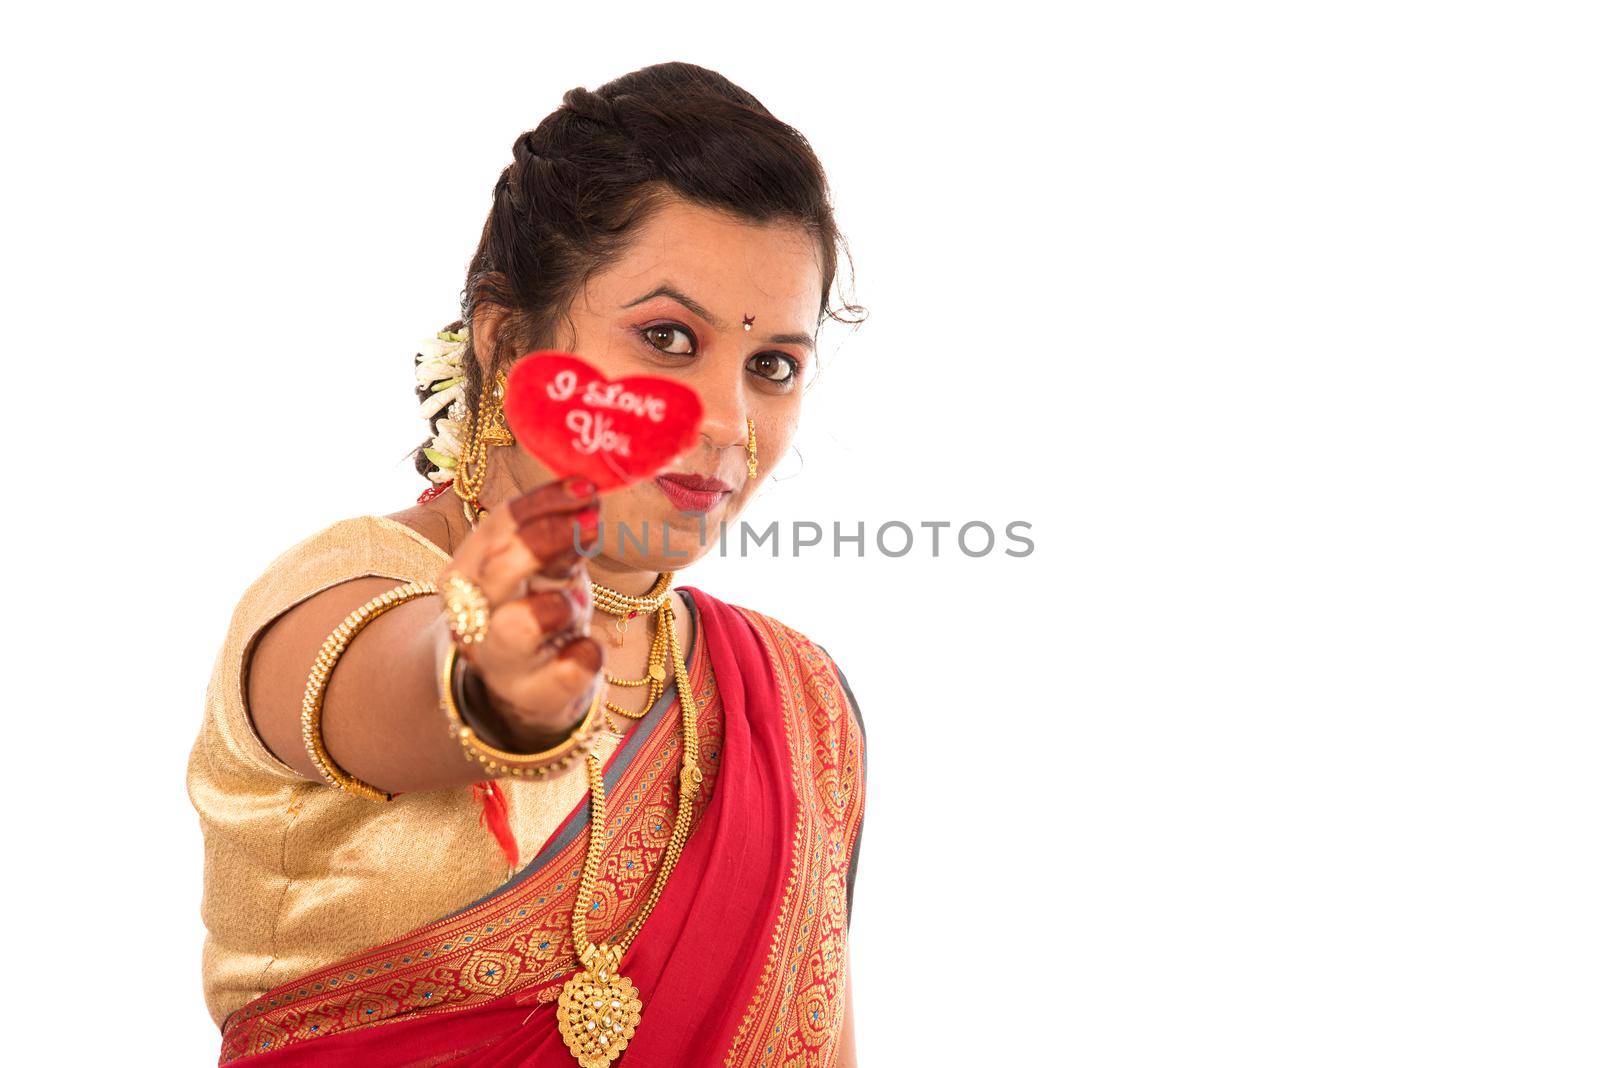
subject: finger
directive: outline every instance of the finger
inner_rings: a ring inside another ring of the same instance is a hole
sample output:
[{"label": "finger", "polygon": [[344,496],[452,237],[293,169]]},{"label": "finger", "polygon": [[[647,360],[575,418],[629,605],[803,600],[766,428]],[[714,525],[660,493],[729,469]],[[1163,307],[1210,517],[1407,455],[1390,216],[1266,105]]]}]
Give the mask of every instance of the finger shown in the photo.
[{"label": "finger", "polygon": [[536,563],[531,572],[545,578],[568,581],[585,558],[584,554],[594,546],[599,532],[599,506],[593,506],[577,512],[545,516],[530,520],[518,528],[517,536],[530,552]]},{"label": "finger", "polygon": [[[599,534],[598,506],[590,506],[581,510],[536,516],[520,526],[480,565],[478,581],[492,607],[524,596],[527,588],[552,588],[570,582],[584,560],[584,554],[592,551]],[[528,583],[534,577],[550,581]]]},{"label": "finger", "polygon": [[524,719],[530,726],[547,729],[553,726],[569,726],[573,715],[581,713],[592,696],[604,663],[604,652],[599,643],[590,638],[579,638],[565,644],[544,666],[506,681],[496,694],[512,708],[512,714]]},{"label": "finger", "polygon": [[570,636],[589,635],[594,610],[586,564],[581,563],[566,580],[548,578],[535,574],[529,577],[526,583],[526,596],[545,591],[557,591],[565,594],[574,605],[575,617],[565,626]]},{"label": "finger", "polygon": [[516,524],[520,525],[537,516],[557,511],[569,510],[575,506],[591,503],[597,492],[594,482],[580,476],[575,476],[545,484],[506,502],[505,508]]},{"label": "finger", "polygon": [[579,568],[567,585],[563,589],[575,605],[577,617],[569,627],[574,633],[585,635],[589,634],[594,611],[587,568],[584,566]]},{"label": "finger", "polygon": [[558,636],[571,632],[579,617],[579,608],[565,591],[554,590],[540,592],[510,602],[491,613],[488,635],[483,643],[479,659],[486,668],[503,664],[508,671],[525,671],[538,665],[538,656],[552,657],[558,649],[544,647]]},{"label": "finger", "polygon": [[596,503],[596,489],[591,480],[575,477],[547,482],[488,511],[478,522],[472,535],[465,539],[455,555],[453,565],[467,577],[476,580],[484,562],[524,520],[546,513]]}]

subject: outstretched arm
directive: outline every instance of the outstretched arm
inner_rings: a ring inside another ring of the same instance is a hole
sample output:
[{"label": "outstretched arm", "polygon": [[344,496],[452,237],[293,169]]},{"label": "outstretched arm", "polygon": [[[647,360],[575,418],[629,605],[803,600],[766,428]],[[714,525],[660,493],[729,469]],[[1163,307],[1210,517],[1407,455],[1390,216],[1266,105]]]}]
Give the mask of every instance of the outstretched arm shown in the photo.
[{"label": "outstretched arm", "polygon": [[[492,510],[459,547],[435,584],[454,572],[481,586],[492,609],[487,639],[462,651],[487,688],[490,706],[480,711],[479,733],[494,746],[529,753],[558,742],[585,711],[603,663],[603,653],[592,637],[554,643],[587,620],[587,599],[580,610],[570,591],[587,583],[583,560],[574,543],[575,522],[591,540],[595,502],[592,487],[554,481]],[[388,793],[412,792],[465,784],[483,778],[483,770],[464,758],[439,711],[439,672],[445,650],[454,642],[435,595],[411,600],[374,619],[351,640],[324,690],[321,733],[328,752],[348,773]],[[247,668],[246,701],[257,735],[277,758],[310,780],[320,778],[301,738],[301,706],[309,669],[328,634],[354,609],[397,584],[391,579],[367,577],[336,584],[299,604],[264,629]]]}]

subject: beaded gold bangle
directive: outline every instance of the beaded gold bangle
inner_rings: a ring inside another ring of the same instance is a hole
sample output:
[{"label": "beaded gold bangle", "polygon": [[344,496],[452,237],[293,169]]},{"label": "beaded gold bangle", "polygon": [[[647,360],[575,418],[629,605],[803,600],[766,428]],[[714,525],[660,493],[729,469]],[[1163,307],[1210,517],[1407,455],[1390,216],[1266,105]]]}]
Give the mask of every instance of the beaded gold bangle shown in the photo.
[{"label": "beaded gold bangle", "polygon": [[358,632],[375,618],[407,601],[438,592],[432,583],[410,582],[380,595],[349,614],[324,642],[311,669],[303,699],[301,723],[303,743],[313,763],[326,783],[372,801],[391,801],[393,796],[345,772],[330,756],[323,741],[321,717],[325,689],[338,660]]},{"label": "beaded gold bangle", "polygon": [[451,735],[459,742],[466,757],[479,763],[491,777],[546,777],[565,768],[588,751],[599,732],[603,714],[602,709],[603,687],[598,690],[585,716],[570,735],[559,743],[541,752],[526,754],[499,749],[483,741],[463,718],[454,694],[454,677],[460,648],[453,642],[445,655],[440,678],[440,704],[445,714]]}]

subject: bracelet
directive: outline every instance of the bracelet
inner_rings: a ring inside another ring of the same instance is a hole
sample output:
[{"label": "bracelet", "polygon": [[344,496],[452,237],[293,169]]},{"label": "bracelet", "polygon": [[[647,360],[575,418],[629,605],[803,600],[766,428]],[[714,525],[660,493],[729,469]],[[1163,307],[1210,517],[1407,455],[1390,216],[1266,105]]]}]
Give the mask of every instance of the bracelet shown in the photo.
[{"label": "bracelet", "polygon": [[454,693],[454,685],[459,646],[452,642],[443,662],[440,680],[440,700],[451,734],[461,745],[466,757],[479,763],[491,777],[545,777],[568,766],[589,750],[600,731],[603,688],[598,689],[586,715],[567,738],[549,749],[529,754],[506,751],[485,743],[463,718]]},{"label": "bracelet", "polygon": [[349,614],[324,642],[309,675],[303,700],[301,722],[303,743],[313,763],[327,784],[373,801],[391,801],[393,796],[345,772],[329,754],[323,741],[321,720],[324,692],[338,660],[356,634],[369,622],[402,603],[438,592],[432,583],[410,582],[375,598]]}]

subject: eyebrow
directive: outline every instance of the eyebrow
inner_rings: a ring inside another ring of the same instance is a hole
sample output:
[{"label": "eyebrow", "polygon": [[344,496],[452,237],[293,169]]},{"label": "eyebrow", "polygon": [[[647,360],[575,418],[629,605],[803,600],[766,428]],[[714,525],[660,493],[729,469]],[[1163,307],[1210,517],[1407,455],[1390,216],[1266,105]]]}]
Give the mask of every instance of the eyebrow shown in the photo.
[{"label": "eyebrow", "polygon": [[[651,291],[624,304],[624,308],[632,307],[658,297],[665,296],[679,303],[720,331],[727,329],[724,321],[712,313],[704,306],[669,283],[663,283]],[[768,336],[767,340],[773,343],[798,345],[814,350],[816,345],[811,335],[806,333],[783,333]]]}]

